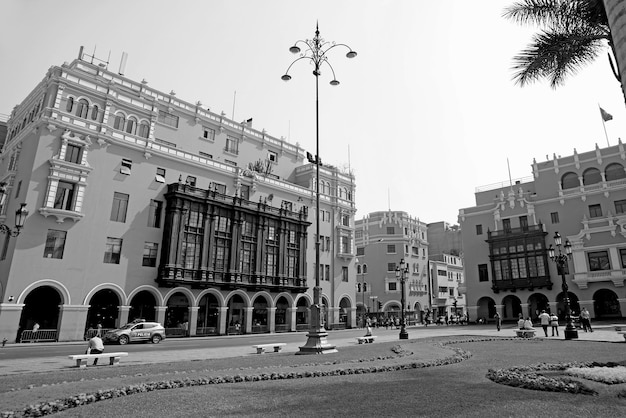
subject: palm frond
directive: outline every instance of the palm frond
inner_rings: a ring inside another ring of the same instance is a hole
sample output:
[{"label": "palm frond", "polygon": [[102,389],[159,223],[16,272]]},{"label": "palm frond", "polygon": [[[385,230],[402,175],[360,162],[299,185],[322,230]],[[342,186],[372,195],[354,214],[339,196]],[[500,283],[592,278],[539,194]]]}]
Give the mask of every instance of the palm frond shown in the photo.
[{"label": "palm frond", "polygon": [[528,48],[520,52],[514,59],[513,69],[515,73],[513,77],[514,83],[524,86],[543,78],[548,79],[552,88],[563,85],[568,75],[576,74],[578,70],[595,59],[605,47],[606,36],[602,33],[598,33],[591,30],[578,28],[568,33],[544,31],[536,34]]}]

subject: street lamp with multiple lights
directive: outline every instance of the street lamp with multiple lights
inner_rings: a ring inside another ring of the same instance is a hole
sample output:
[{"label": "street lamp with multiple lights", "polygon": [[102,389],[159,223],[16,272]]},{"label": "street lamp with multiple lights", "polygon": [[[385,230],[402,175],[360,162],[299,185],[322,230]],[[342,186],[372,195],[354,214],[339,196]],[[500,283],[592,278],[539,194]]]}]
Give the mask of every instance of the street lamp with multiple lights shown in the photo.
[{"label": "street lamp with multiple lights", "polygon": [[[19,209],[15,213],[15,226],[13,230],[5,224],[0,224],[0,233],[7,234],[13,237],[17,237],[21,232],[28,214],[28,210],[25,209],[27,203],[22,203]],[[6,187],[6,183],[0,183],[0,206],[3,205],[7,198]]]},{"label": "street lamp with multiple lights", "polygon": [[[320,221],[319,217],[320,209],[320,179],[319,168],[321,164],[319,149],[319,78],[322,66],[326,63],[331,70],[333,77],[329,84],[334,86],[339,85],[333,68],[330,64],[327,56],[328,52],[337,47],[344,47],[348,49],[346,58],[355,58],[358,54],[345,44],[329,43],[320,37],[319,29],[317,24],[314,39],[299,40],[288,50],[294,54],[300,54],[299,58],[295,59],[289,66],[281,79],[288,82],[292,77],[287,73],[296,62],[303,60],[312,63],[314,67],[316,104],[316,154],[314,159],[309,157],[309,161],[315,163],[316,167],[316,210],[315,263],[315,281],[313,306],[311,307],[310,330],[307,336],[307,342],[297,354],[321,354],[337,352],[336,348],[327,342],[327,333],[324,327],[321,310],[321,290],[319,272],[320,248]],[[299,44],[303,45],[304,51],[298,46]]]},{"label": "street lamp with multiple lights", "polygon": [[562,253],[561,248],[562,239],[558,231],[556,232],[554,238],[555,245],[557,246],[558,252],[558,256],[555,252],[554,246],[550,245],[548,252],[550,259],[556,263],[558,272],[562,278],[562,289],[564,300],[566,315],[566,326],[564,334],[566,340],[577,339],[578,337],[578,333],[572,322],[568,286],[566,282],[565,271],[568,261],[571,257],[572,251],[571,243],[567,240],[564,246],[565,254]]},{"label": "street lamp with multiple lights", "polygon": [[403,258],[401,259],[400,264],[395,270],[396,274],[396,278],[399,278],[401,283],[401,327],[399,337],[399,339],[408,339],[408,332],[406,331],[405,310],[406,301],[405,296],[405,284],[409,269],[408,265]]}]

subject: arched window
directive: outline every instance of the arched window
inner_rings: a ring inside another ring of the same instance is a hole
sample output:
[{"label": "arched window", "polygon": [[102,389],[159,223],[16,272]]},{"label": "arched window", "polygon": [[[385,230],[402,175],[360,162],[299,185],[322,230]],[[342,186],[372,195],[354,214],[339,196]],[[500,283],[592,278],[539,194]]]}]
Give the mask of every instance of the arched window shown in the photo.
[{"label": "arched window", "polygon": [[126,129],[125,131],[130,134],[134,134],[137,123],[137,122],[136,118],[132,117],[129,117],[126,123]]},{"label": "arched window", "polygon": [[617,163],[612,163],[607,166],[605,170],[605,175],[606,181],[610,181],[620,179],[626,177],[626,172],[621,164]]},{"label": "arched window", "polygon": [[602,181],[602,177],[600,172],[601,171],[596,168],[590,168],[586,170],[585,170],[583,174],[583,184],[585,185],[589,185],[599,183]]},{"label": "arched window", "polygon": [[561,179],[561,186],[563,190],[567,189],[576,188],[580,186],[577,174],[572,172],[567,172],[569,173],[564,174]]},{"label": "arched window", "polygon": [[363,274],[367,274],[367,266],[365,263],[363,266]]},{"label": "arched window", "polygon": [[362,270],[361,265],[357,265],[357,274],[362,274]]},{"label": "arched window", "polygon": [[150,130],[150,125],[146,122],[141,122],[141,123],[139,126],[139,131],[138,133],[140,137],[148,139]]},{"label": "arched window", "polygon": [[66,111],[68,112],[72,112],[73,107],[74,103],[74,101],[73,97],[68,97],[66,105]]},{"label": "arched window", "polygon": [[115,117],[114,125],[114,129],[123,130],[125,125],[125,118],[123,114],[117,114]]},{"label": "arched window", "polygon": [[86,99],[79,99],[76,111],[76,116],[86,119],[88,114],[89,104]]},{"label": "arched window", "polygon": [[91,115],[91,119],[95,121],[97,120],[98,116],[98,114],[99,110],[97,105],[94,105],[92,108]]}]

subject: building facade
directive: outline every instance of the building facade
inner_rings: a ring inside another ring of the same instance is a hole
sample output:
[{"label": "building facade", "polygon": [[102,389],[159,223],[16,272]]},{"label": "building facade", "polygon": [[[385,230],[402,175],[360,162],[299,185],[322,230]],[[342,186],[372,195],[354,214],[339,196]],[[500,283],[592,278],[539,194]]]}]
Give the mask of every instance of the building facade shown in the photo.
[{"label": "building facade", "polygon": [[[606,319],[623,317],[626,310],[626,175],[624,168],[626,151],[620,140],[618,145],[582,153],[577,152],[565,157],[554,157],[544,162],[533,161],[531,178],[516,181],[515,184],[503,184],[476,189],[476,206],[459,210],[459,219],[462,230],[468,308],[471,320],[492,318],[496,311],[506,320],[515,320],[519,314],[536,318],[540,310],[549,310],[563,317],[565,313],[563,279],[572,310],[576,313],[586,307],[593,318]],[[568,264],[561,272],[547,254],[551,246],[556,249],[554,237],[557,232],[572,244],[573,254]]]},{"label": "building facade", "polygon": [[355,227],[357,286],[357,308],[359,314],[381,317],[400,316],[401,306],[402,281],[396,276],[396,270],[402,259],[407,263],[409,271],[405,281],[405,310],[409,323],[416,321],[421,322],[423,315],[429,308],[428,271],[428,240],[426,224],[402,211],[382,211],[368,214],[362,219],[356,220]]},{"label": "building facade", "polygon": [[431,255],[429,262],[431,297],[431,318],[435,319],[442,316],[446,316],[450,318],[454,314],[457,318],[466,313],[466,300],[463,287],[465,283],[464,276],[463,261],[461,257],[443,253],[444,254]]},{"label": "building facade", "polygon": [[354,177],[331,166],[320,167],[320,218],[321,266],[315,266],[315,165],[305,163],[303,148],[252,128],[250,121],[241,123],[176,97],[176,92],[164,93],[113,72],[83,56],[82,49],[77,60],[52,68],[10,116],[0,163],[0,178],[7,192],[0,208],[0,222],[12,226],[12,214],[25,202],[30,213],[19,237],[0,236],[0,335],[10,340],[26,336],[35,323],[54,340],[78,340],[94,327],[113,328],[137,318],[162,322],[169,335],[218,335],[230,333],[280,332],[308,329],[309,307],[313,302],[314,268],[320,268],[325,327],[353,327],[356,317],[354,250]]}]

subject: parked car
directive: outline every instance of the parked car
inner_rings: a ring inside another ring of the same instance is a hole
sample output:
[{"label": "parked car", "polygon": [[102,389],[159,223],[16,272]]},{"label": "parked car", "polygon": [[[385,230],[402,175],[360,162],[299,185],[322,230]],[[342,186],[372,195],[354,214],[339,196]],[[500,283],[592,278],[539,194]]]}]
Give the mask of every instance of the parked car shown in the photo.
[{"label": "parked car", "polygon": [[149,341],[155,344],[157,344],[166,338],[164,327],[160,323],[154,322],[132,322],[118,329],[113,330],[106,333],[103,339],[104,343],[119,343],[121,346],[131,342]]}]

